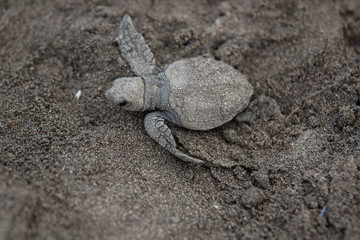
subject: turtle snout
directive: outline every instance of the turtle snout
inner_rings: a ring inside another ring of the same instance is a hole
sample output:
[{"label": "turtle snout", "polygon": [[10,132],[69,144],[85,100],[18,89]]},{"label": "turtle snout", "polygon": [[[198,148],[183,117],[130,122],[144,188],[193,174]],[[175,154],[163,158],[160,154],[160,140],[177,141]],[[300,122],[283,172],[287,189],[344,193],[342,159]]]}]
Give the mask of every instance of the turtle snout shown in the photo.
[{"label": "turtle snout", "polygon": [[112,88],[111,88],[108,90],[107,91],[105,94],[105,96],[109,99],[111,99]]}]

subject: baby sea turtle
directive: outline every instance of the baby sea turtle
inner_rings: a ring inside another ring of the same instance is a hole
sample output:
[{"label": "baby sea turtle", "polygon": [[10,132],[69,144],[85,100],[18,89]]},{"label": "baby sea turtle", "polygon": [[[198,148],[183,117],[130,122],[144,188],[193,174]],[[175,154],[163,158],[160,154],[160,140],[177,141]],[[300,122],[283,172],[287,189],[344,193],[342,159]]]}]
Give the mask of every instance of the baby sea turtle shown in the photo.
[{"label": "baby sea turtle", "polygon": [[155,61],[154,56],[141,34],[136,31],[129,15],[125,15],[121,21],[118,35],[116,39],[119,44],[121,55],[129,64],[136,77],[129,77],[119,78],[114,81],[112,86],[106,93],[106,97],[126,110],[137,111],[153,111],[146,115],[144,122],[146,130],[150,137],[171,153],[185,161],[197,163],[203,163],[203,161],[189,156],[178,150],[173,136],[165,121],[166,120],[179,126],[194,130],[207,130],[215,128],[233,119],[236,115],[244,110],[249,103],[253,92],[253,88],[245,76],[228,64],[210,58],[198,57],[182,59],[168,65],[158,68]]}]

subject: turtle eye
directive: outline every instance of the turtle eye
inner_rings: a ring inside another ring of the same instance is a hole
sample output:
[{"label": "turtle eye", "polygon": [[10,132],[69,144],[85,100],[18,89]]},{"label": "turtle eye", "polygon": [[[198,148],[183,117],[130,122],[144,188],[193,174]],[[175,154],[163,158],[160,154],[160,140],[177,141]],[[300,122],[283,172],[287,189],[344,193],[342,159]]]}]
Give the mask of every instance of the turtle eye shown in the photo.
[{"label": "turtle eye", "polygon": [[127,105],[129,103],[125,100],[117,105],[121,106],[119,107],[123,107]]}]

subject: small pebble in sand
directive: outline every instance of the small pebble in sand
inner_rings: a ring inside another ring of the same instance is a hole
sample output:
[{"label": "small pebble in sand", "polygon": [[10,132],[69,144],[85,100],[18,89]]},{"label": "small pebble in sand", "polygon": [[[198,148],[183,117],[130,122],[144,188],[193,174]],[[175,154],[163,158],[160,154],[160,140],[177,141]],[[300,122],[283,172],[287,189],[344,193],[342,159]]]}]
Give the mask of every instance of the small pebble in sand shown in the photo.
[{"label": "small pebble in sand", "polygon": [[82,90],[78,90],[75,96],[75,99],[78,100],[79,100],[80,97],[82,92],[80,91]]}]

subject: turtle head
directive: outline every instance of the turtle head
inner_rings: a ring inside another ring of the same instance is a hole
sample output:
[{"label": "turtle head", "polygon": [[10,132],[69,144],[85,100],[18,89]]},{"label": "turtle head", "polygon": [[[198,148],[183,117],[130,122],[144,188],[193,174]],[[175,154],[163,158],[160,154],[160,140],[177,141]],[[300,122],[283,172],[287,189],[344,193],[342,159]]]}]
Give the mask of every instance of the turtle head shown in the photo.
[{"label": "turtle head", "polygon": [[106,97],[114,103],[127,110],[134,111],[142,111],[144,107],[144,83],[140,77],[127,77],[125,78],[119,78],[114,80],[113,85],[106,93]]}]

